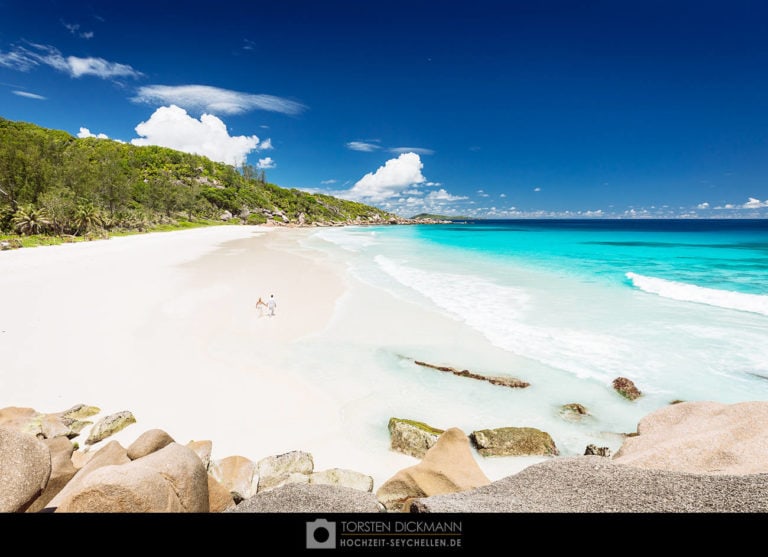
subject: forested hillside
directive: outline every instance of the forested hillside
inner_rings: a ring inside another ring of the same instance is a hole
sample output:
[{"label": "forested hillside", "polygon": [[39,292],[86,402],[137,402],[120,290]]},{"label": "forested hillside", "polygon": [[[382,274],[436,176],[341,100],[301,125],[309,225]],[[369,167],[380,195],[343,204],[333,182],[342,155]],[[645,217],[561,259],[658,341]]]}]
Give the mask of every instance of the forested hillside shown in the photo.
[{"label": "forested hillside", "polygon": [[267,182],[264,173],[249,166],[239,168],[212,161],[205,157],[154,146],[136,146],[107,139],[77,138],[65,132],[0,118],[0,233],[25,235],[42,234],[79,236],[110,231],[140,231],[163,225],[230,220],[253,224],[272,222],[279,224],[322,224],[386,222],[395,216],[373,207],[324,195],[283,188]]}]

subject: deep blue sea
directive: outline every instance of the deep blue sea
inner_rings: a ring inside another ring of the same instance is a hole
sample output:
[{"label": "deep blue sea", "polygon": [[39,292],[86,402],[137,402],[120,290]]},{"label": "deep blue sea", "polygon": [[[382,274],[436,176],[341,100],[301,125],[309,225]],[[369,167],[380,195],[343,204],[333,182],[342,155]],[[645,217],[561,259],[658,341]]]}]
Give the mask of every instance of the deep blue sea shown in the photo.
[{"label": "deep blue sea", "polygon": [[[345,320],[369,311],[375,318],[371,324],[354,326],[335,338],[363,338],[367,326],[370,339],[339,344],[334,353],[352,354],[349,370],[342,370],[337,361],[326,377],[336,377],[340,386],[354,374],[362,392],[368,392],[365,405],[346,408],[352,422],[379,424],[396,414],[443,427],[531,426],[550,431],[565,454],[582,454],[586,443],[608,444],[616,449],[622,441],[608,433],[633,431],[641,417],[676,400],[703,400],[727,403],[768,399],[768,219],[764,220],[489,220],[441,225],[350,227],[320,230],[311,245],[344,254],[344,263],[370,294],[350,297]],[[415,355],[426,360],[488,374],[510,374],[530,382],[532,387],[515,393],[437,377],[413,368],[413,363],[397,359],[398,354]],[[562,419],[557,408],[570,401],[585,404],[594,413],[589,420],[575,424]],[[620,376],[630,378],[645,395],[634,403],[624,400],[611,389],[612,380]],[[404,302],[390,318],[371,292],[382,292]],[[423,315],[439,315],[460,327],[461,333],[446,332]],[[388,322],[399,319],[398,332]]]}]

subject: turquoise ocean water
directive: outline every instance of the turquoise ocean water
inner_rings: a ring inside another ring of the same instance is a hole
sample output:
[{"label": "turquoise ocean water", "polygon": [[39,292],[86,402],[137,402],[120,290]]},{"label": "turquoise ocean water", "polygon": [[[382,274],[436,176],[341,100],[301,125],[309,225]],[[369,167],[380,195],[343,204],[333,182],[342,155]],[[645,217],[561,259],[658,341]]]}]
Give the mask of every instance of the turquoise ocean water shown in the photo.
[{"label": "turquoise ocean water", "polygon": [[622,374],[651,390],[728,402],[751,398],[768,399],[768,220],[540,220],[512,221],[485,221],[440,225],[336,229],[323,233],[323,238],[357,253],[358,275],[374,284],[394,283],[482,333],[494,346],[578,377],[594,377],[606,380]]},{"label": "turquoise ocean water", "polygon": [[[703,400],[731,403],[750,400],[768,400],[768,220],[610,220],[524,221],[488,221],[435,225],[333,228],[320,231],[309,241],[313,247],[344,254],[352,275],[375,291],[385,292],[462,326],[463,337],[433,338],[410,313],[402,320],[402,329],[410,331],[407,341],[370,326],[380,342],[347,342],[334,348],[334,354],[348,354],[346,364],[337,356],[325,371],[314,369],[328,385],[345,386],[356,380],[356,396],[340,403],[351,424],[369,423],[368,435],[379,435],[381,444],[386,442],[385,422],[391,415],[423,420],[438,427],[454,425],[465,428],[525,425],[550,431],[564,454],[582,454],[586,443],[606,444],[616,449],[622,441],[608,433],[633,431],[641,417],[676,400]],[[396,356],[404,353],[442,364],[487,374],[509,374],[531,382],[531,387],[515,393],[418,369]],[[631,404],[611,390],[611,381],[620,375],[632,379],[645,395]],[[585,422],[571,423],[558,414],[560,404],[582,402],[594,414]],[[371,297],[349,300],[348,317],[366,311]],[[375,314],[378,322],[386,322],[386,307]],[[328,350],[334,336],[329,333],[321,349]]]}]

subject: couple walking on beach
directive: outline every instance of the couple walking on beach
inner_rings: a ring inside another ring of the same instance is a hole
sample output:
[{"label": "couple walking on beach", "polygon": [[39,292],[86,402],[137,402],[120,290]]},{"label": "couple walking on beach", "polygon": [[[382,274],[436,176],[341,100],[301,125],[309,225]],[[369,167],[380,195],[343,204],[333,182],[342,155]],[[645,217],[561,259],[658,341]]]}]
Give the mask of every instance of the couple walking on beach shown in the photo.
[{"label": "couple walking on beach", "polygon": [[264,302],[260,296],[256,304],[256,307],[259,312],[260,316],[263,316],[265,308],[268,312],[269,316],[275,316],[276,302],[274,296],[274,294],[270,294],[269,302]]}]

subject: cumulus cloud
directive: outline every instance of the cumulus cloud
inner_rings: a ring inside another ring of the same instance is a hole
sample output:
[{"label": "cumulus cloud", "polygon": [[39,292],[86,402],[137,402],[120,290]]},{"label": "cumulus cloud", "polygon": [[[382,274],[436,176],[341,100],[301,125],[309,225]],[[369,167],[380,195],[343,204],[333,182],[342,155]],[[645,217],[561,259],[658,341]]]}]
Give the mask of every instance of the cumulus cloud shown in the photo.
[{"label": "cumulus cloud", "polygon": [[176,86],[158,85],[151,85],[140,87],[131,101],[153,105],[175,105],[186,109],[210,113],[225,114],[238,114],[254,110],[262,110],[293,115],[302,112],[306,107],[300,103],[272,95],[244,93],[210,86],[193,84]]},{"label": "cumulus cloud", "polygon": [[84,127],[80,127],[78,132],[77,137],[82,138],[86,138],[90,137],[102,139],[108,139],[107,135],[102,133],[96,134],[91,133],[89,129]]},{"label": "cumulus cloud", "polygon": [[540,187],[536,187],[532,190],[535,192],[540,192],[541,190],[541,188]]},{"label": "cumulus cloud", "polygon": [[707,202],[702,202],[697,205],[697,209],[708,209],[710,206],[711,205]]},{"label": "cumulus cloud", "polygon": [[358,200],[366,200],[370,202],[376,202],[398,196],[403,189],[413,185],[423,183],[426,179],[421,172],[423,165],[418,154],[412,153],[405,153],[394,159],[389,160],[375,172],[367,174],[356,183],[346,194],[348,198]]},{"label": "cumulus cloud", "polygon": [[762,202],[758,199],[750,197],[747,202],[742,205],[742,208],[749,209],[763,208],[768,207],[768,200]]},{"label": "cumulus cloud", "polygon": [[260,140],[256,135],[248,136],[230,136],[223,121],[211,114],[203,114],[199,120],[191,116],[182,108],[172,105],[158,108],[148,120],[137,125],[135,129],[140,138],[133,139],[131,143],[135,145],[155,145],[167,147],[181,151],[205,156],[213,160],[237,166],[244,163],[248,154],[258,148]]},{"label": "cumulus cloud", "polygon": [[424,185],[428,187],[438,187],[442,185],[440,182],[433,182],[429,181],[424,184]]},{"label": "cumulus cloud", "polygon": [[257,165],[256,165],[258,169],[268,169],[275,168],[276,164],[270,156],[265,158],[259,159]]},{"label": "cumulus cloud", "polygon": [[12,93],[18,96],[19,96],[31,99],[40,100],[47,100],[47,98],[41,95],[36,94],[24,91],[13,90]]},{"label": "cumulus cloud", "polygon": [[478,191],[477,189],[477,194],[481,197],[489,197],[489,193],[488,195],[483,189],[479,189]]},{"label": "cumulus cloud", "polygon": [[498,196],[501,198],[505,198],[507,197],[505,193],[502,193]]},{"label": "cumulus cloud", "polygon": [[400,154],[411,152],[422,155],[430,155],[434,154],[434,150],[425,148],[413,147],[395,147],[388,150],[393,153]]},{"label": "cumulus cloud", "polygon": [[380,146],[373,143],[357,141],[347,142],[346,147],[351,150],[366,152],[371,152],[377,150],[381,148]]},{"label": "cumulus cloud", "polygon": [[325,185],[329,185],[337,183],[337,180],[335,179],[327,179],[329,180],[325,180],[321,181],[321,184]]},{"label": "cumulus cloud", "polygon": [[17,46],[7,52],[0,52],[0,65],[13,69],[25,72],[42,65],[46,65],[75,78],[91,75],[104,79],[119,77],[138,77],[144,74],[126,64],[111,62],[101,58],[91,57],[83,58],[72,56],[65,57],[59,50],[51,46],[30,43],[31,48]]},{"label": "cumulus cloud", "polygon": [[455,201],[464,200],[468,198],[465,196],[459,196],[453,195],[449,193],[444,189],[440,189],[437,191],[433,191],[428,194],[425,199],[428,201]]}]

